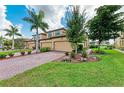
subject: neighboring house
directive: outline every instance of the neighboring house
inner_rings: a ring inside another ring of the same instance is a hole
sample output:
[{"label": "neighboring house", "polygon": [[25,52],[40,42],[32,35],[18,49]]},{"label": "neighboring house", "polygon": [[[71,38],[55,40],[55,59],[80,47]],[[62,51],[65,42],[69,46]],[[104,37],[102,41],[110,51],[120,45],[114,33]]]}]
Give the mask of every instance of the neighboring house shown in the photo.
[{"label": "neighboring house", "polygon": [[34,49],[35,47],[35,40],[30,39],[26,39],[28,40],[25,40],[25,48],[30,48]]},{"label": "neighboring house", "polygon": [[123,48],[124,46],[124,32],[118,32],[120,33],[120,37],[116,38],[115,43],[115,47],[118,48]]},{"label": "neighboring house", "polygon": [[[98,45],[99,41],[98,43],[98,40],[92,41],[93,40],[89,41],[89,44],[92,45]],[[102,41],[101,45],[106,45],[104,46],[109,45],[110,45],[110,42],[108,41]]]},{"label": "neighboring house", "polygon": [[[51,30],[53,31],[48,31],[45,33],[43,33],[39,34],[39,45],[40,43],[39,47],[49,47],[52,49],[50,50],[65,51],[72,51],[72,48],[70,42],[68,42],[68,41],[65,34],[65,29],[63,28],[58,28],[60,29]],[[25,42],[26,44],[26,48],[31,48],[35,47],[35,34],[34,36],[33,34],[34,40],[29,40]],[[88,39],[83,43],[83,47],[88,47]]]}]

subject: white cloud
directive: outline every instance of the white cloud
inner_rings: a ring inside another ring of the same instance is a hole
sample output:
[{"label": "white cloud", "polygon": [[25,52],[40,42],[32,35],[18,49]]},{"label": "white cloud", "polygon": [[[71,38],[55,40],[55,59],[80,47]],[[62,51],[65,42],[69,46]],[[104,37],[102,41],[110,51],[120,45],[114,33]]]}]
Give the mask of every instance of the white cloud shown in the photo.
[{"label": "white cloud", "polygon": [[[61,17],[64,16],[65,8],[65,6],[61,5],[31,5],[30,7],[34,9],[37,11],[41,10],[44,11],[45,16],[44,21],[48,23],[49,27],[49,30],[56,29],[56,28],[63,27],[63,25],[61,23]],[[28,9],[29,7],[30,6],[27,6]],[[41,30],[40,32],[42,32]]]},{"label": "white cloud", "polygon": [[[63,27],[62,23],[61,25],[61,18],[63,17],[66,10],[66,6],[60,5],[32,5],[30,6],[26,6],[28,9],[31,8],[35,9],[37,11],[41,10],[44,11],[45,16],[44,21],[48,23],[49,25],[49,30],[55,29],[58,28]],[[86,9],[87,15],[89,20],[91,18],[95,15],[94,9],[100,6],[101,5],[82,5],[84,6],[79,6],[81,7],[81,11],[84,9]],[[41,30],[38,32],[43,32]],[[35,30],[32,31],[35,32]]]},{"label": "white cloud", "polygon": [[81,6],[81,11],[85,9],[86,9],[86,14],[87,12],[88,19],[90,19],[96,15],[96,11],[93,11],[100,6],[102,5],[83,5],[85,6]]},{"label": "white cloud", "polygon": [[4,36],[6,33],[7,32],[3,31],[3,29],[8,28],[10,24],[11,26],[12,23],[8,20],[6,18],[6,7],[4,6],[0,6],[0,35]]}]

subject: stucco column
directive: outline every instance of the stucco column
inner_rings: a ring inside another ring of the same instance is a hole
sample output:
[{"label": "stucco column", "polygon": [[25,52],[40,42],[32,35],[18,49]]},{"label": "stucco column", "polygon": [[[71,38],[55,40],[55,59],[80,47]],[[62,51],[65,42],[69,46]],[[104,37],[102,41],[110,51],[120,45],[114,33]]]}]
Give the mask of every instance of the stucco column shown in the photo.
[{"label": "stucco column", "polygon": [[54,41],[52,41],[52,50],[54,50]]}]

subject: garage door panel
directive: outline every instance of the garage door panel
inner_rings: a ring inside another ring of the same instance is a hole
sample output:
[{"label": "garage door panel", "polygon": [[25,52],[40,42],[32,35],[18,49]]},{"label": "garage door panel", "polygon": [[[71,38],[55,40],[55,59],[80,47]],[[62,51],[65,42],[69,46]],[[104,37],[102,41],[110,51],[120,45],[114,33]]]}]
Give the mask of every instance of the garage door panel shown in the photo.
[{"label": "garage door panel", "polygon": [[69,42],[65,41],[61,42],[55,42],[55,50],[62,51],[72,51],[71,44]]},{"label": "garage door panel", "polygon": [[43,47],[47,47],[52,48],[52,42],[44,42],[40,45]]}]

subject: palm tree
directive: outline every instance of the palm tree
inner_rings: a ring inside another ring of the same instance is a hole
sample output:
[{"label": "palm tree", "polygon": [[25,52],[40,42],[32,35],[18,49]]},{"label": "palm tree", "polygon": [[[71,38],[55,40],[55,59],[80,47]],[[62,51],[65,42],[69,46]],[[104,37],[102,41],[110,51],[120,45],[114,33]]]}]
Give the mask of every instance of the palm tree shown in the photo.
[{"label": "palm tree", "polygon": [[39,48],[38,47],[39,43],[38,40],[39,42],[38,34],[39,28],[45,32],[46,32],[46,29],[48,29],[48,24],[43,21],[44,16],[44,12],[43,11],[39,11],[37,14],[35,11],[29,9],[28,12],[29,16],[28,17],[24,17],[23,20],[31,24],[31,31],[34,29],[36,29],[36,52],[39,52]]},{"label": "palm tree", "polygon": [[19,31],[17,27],[18,26],[12,26],[11,24],[9,29],[4,29],[4,31],[8,32],[4,35],[12,37],[12,49],[14,49],[14,37],[17,36],[21,36],[21,34],[17,31]]}]

